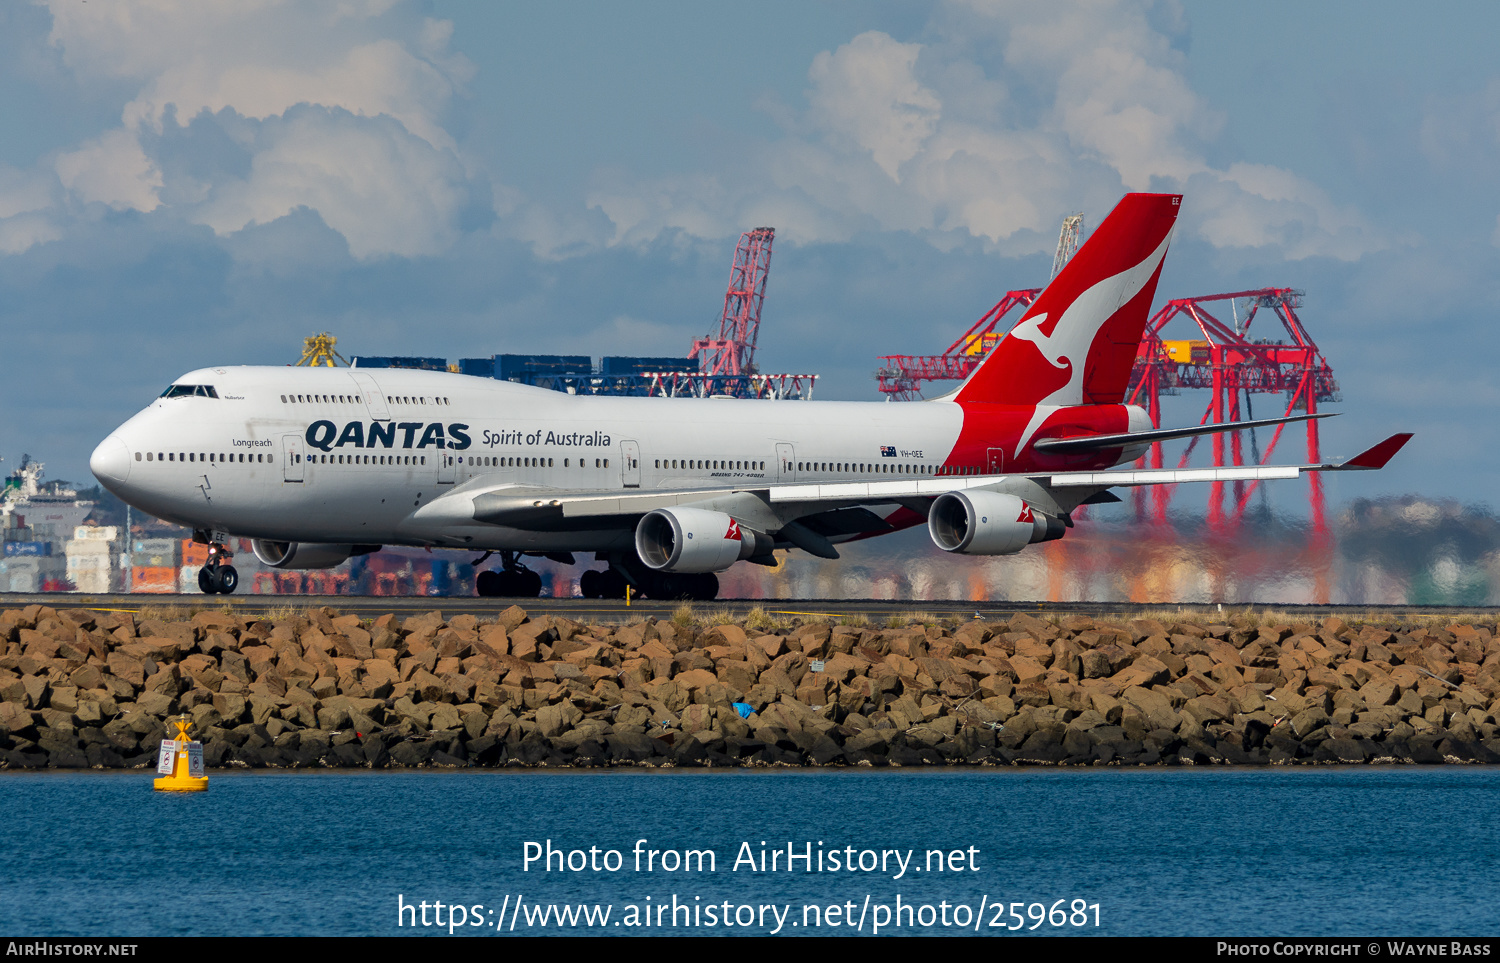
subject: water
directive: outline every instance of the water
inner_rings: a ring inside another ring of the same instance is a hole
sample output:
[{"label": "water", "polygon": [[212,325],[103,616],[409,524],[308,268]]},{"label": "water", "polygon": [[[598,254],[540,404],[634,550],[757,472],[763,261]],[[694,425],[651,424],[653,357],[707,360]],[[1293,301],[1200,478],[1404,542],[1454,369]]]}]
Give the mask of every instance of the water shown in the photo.
[{"label": "water", "polygon": [[[419,926],[420,907],[400,915],[399,904],[443,903],[442,920],[467,935],[520,935],[584,931],[584,926],[537,925],[534,915],[550,903],[610,907],[603,935],[771,933],[801,934],[850,935],[889,934],[1001,934],[1019,925],[1039,933],[1133,935],[1496,935],[1500,825],[1493,819],[1500,767],[1323,767],[1306,769],[966,770],[667,772],[215,773],[206,795],[153,793],[150,774],[92,772],[0,775],[0,803],[8,815],[0,832],[0,932],[31,935],[447,935],[448,926]],[[549,840],[557,849],[617,851],[619,871],[523,871],[524,843]],[[713,850],[714,871],[634,865],[640,839],[642,851]],[[913,851],[904,877],[888,852],[885,871],[832,871],[827,854],[850,847],[872,867],[882,851]],[[786,870],[787,842],[799,853],[824,851],[825,872]],[[736,856],[760,858],[762,845],[781,852],[775,871],[757,872]],[[929,850],[941,850],[942,871],[924,864]],[[675,895],[679,926],[668,925]]]}]

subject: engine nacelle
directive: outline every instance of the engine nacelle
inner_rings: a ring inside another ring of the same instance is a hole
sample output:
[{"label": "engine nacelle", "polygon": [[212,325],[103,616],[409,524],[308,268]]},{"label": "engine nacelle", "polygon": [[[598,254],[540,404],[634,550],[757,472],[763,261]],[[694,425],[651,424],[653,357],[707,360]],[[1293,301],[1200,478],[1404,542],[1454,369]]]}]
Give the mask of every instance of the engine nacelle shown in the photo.
[{"label": "engine nacelle", "polygon": [[279,569],[321,569],[335,567],[353,556],[367,554],[379,550],[381,546],[341,544],[285,542],[256,539],[251,542],[254,555],[265,565]]},{"label": "engine nacelle", "polygon": [[971,555],[1004,555],[1016,553],[1029,544],[1062,537],[1066,529],[1062,521],[1034,510],[1028,503],[1014,495],[980,490],[948,492],[938,497],[930,509],[928,522],[930,536],[938,547],[946,551]]},{"label": "engine nacelle", "polygon": [[696,508],[675,507],[652,511],[645,515],[638,524],[635,537],[636,550],[643,563],[654,570],[679,573],[705,573],[722,571],[741,559],[771,555],[775,543],[768,535],[743,528],[729,514]]}]

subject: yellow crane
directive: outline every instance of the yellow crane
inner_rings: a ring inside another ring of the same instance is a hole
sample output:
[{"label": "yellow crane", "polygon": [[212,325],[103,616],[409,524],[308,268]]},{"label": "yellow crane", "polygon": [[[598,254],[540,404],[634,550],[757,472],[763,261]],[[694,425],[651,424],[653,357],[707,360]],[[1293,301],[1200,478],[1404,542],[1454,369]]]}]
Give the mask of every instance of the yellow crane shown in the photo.
[{"label": "yellow crane", "polygon": [[326,331],[305,339],[302,357],[295,365],[300,366],[318,366],[337,367],[336,361],[348,367],[350,363],[336,351],[337,339]]}]

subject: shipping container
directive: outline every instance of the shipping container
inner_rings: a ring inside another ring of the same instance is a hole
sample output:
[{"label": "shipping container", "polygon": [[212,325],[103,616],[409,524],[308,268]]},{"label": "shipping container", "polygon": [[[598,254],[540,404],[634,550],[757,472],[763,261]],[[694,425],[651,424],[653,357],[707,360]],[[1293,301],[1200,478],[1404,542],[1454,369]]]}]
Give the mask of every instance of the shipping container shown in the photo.
[{"label": "shipping container", "polygon": [[495,366],[494,357],[482,358],[460,359],[459,364],[459,372],[466,375],[490,378],[494,377]]},{"label": "shipping container", "polygon": [[532,374],[563,375],[568,374],[589,375],[593,373],[592,359],[588,356],[514,355],[494,356],[494,377],[503,380],[516,380]]},{"label": "shipping container", "polygon": [[110,570],[114,561],[110,554],[105,553],[98,555],[68,555],[66,562],[66,570],[69,572],[89,570]]},{"label": "shipping container", "polygon": [[178,571],[176,567],[164,566],[136,566],[131,569],[131,587],[133,592],[168,594],[178,592]]},{"label": "shipping container", "polygon": [[22,569],[12,570],[8,568],[0,572],[0,591],[20,593],[35,593],[40,590],[41,580],[39,573],[35,570],[26,570]]},{"label": "shipping container", "polygon": [[678,357],[652,357],[606,356],[601,359],[600,375],[631,375],[649,372],[697,372],[699,368],[698,362],[693,359]]},{"label": "shipping container", "polygon": [[52,553],[52,543],[47,541],[5,541],[3,545],[3,555],[7,558],[36,557],[49,557]]},{"label": "shipping container", "polygon": [[184,539],[181,543],[181,550],[180,561],[183,566],[191,565],[195,567],[200,567],[208,561],[208,544],[196,542],[191,539]]},{"label": "shipping container", "polygon": [[64,544],[64,553],[67,557],[100,556],[107,556],[111,554],[113,542],[87,539],[83,540],[74,539]]},{"label": "shipping container", "polygon": [[107,568],[95,570],[69,571],[68,578],[74,586],[74,591],[94,594],[104,594],[112,591],[113,579],[113,571]]},{"label": "shipping container", "polygon": [[365,368],[398,368],[440,371],[448,371],[447,360],[443,358],[397,356],[353,356],[352,361],[354,367]]},{"label": "shipping container", "polygon": [[1169,340],[1162,342],[1164,349],[1171,360],[1176,363],[1185,364],[1207,364],[1210,360],[1210,343],[1205,340]]},{"label": "shipping container", "polygon": [[119,530],[117,526],[95,526],[86,525],[75,528],[73,535],[73,540],[95,540],[109,542],[117,540],[119,536]]}]

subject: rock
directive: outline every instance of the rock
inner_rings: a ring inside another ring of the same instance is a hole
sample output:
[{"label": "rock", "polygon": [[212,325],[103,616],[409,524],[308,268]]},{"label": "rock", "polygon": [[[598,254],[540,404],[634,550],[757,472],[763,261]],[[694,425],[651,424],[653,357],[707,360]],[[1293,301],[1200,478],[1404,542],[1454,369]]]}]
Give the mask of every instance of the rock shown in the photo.
[{"label": "rock", "polygon": [[[538,730],[543,735],[549,737],[557,736],[576,725],[583,717],[583,713],[570,701],[565,701],[537,709],[536,720]],[[438,716],[434,716],[435,724]]]},{"label": "rock", "polygon": [[517,605],[511,605],[497,615],[495,621],[501,628],[509,633],[528,621],[528,616],[525,610]]}]

